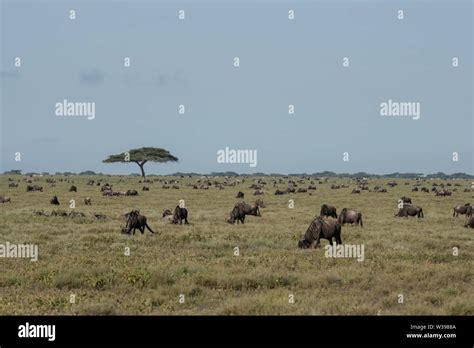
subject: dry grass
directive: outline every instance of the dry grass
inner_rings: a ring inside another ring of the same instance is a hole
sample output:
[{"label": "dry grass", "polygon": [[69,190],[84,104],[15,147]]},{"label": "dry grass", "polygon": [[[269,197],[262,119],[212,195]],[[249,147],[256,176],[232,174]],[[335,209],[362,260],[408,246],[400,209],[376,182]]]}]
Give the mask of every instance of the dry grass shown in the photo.
[{"label": "dry grass", "polygon": [[[13,203],[0,205],[0,243],[36,243],[39,248],[39,259],[36,263],[25,259],[0,259],[2,270],[0,277],[0,314],[84,314],[88,315],[135,314],[195,314],[256,315],[285,314],[372,315],[381,314],[398,315],[421,314],[474,315],[473,263],[474,231],[463,227],[464,219],[451,217],[453,206],[468,202],[474,203],[471,193],[461,192],[470,184],[466,181],[458,181],[462,186],[450,197],[435,197],[433,193],[410,192],[412,185],[404,186],[405,180],[399,179],[397,188],[388,188],[389,193],[373,193],[364,191],[359,195],[349,194],[353,187],[333,191],[328,187],[334,183],[349,183],[350,179],[330,179],[311,195],[304,193],[274,196],[269,177],[263,198],[267,205],[260,218],[249,216],[245,225],[228,225],[224,220],[236,201],[235,195],[239,190],[245,192],[247,202],[254,200],[253,191],[248,188],[255,178],[247,178],[244,184],[224,189],[195,190],[184,185],[197,178],[179,178],[181,190],[164,190],[159,183],[149,184],[150,192],[142,192],[137,177],[102,177],[117,190],[138,189],[139,197],[102,197],[97,186],[84,185],[90,177],[71,177],[79,193],[68,193],[70,183],[59,182],[56,187],[48,187],[43,176],[33,183],[44,186],[44,192],[26,193],[24,181],[19,188],[8,188],[7,175],[0,177],[0,195],[10,196]],[[351,207],[363,212],[364,228],[343,226],[343,243],[365,244],[365,261],[359,263],[354,259],[329,259],[324,257],[324,249],[298,250],[295,245],[323,203],[335,205],[339,211],[344,207]],[[158,233],[130,236],[120,234],[121,214],[136,208],[147,216],[149,225]],[[49,211],[58,208],[49,204],[49,199],[56,194],[61,202],[60,209],[68,210],[68,200],[76,199],[76,210],[86,214],[86,218],[46,217],[33,216],[34,209]],[[425,210],[425,219],[395,219],[396,201],[401,195],[408,195]],[[161,213],[164,208],[172,208],[183,198],[189,211],[190,226],[177,226],[161,220]],[[107,221],[97,221],[92,216],[93,212],[108,215]],[[369,186],[384,185],[389,179],[370,180]],[[92,197],[92,206],[83,205],[83,197]],[[288,209],[289,198],[295,200],[295,209]],[[70,294],[76,294],[76,304],[69,303]],[[288,303],[289,294],[295,294],[295,304]],[[404,294],[404,304],[398,304],[398,294]],[[459,247],[459,256],[453,256],[452,247]],[[240,256],[233,256],[235,246],[240,248]],[[125,247],[130,247],[131,256],[124,256]],[[179,294],[185,294],[185,303],[179,303]]]}]

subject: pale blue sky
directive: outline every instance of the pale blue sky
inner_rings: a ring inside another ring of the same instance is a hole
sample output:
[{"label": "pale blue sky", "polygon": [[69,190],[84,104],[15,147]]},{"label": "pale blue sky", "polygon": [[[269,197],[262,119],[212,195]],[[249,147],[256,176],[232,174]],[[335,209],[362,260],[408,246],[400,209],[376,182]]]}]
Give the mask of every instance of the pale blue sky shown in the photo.
[{"label": "pale blue sky", "polygon": [[[102,164],[107,155],[142,146],[164,147],[180,159],[177,164],[147,165],[147,173],[234,171],[243,173],[262,172],[294,173],[323,171],[388,173],[393,172],[473,172],[473,52],[472,1],[449,0],[441,1],[178,1],[35,1],[1,0],[1,153],[0,171],[19,169],[26,171],[76,171],[91,170],[112,173],[139,172],[135,164]],[[63,100],[96,102],[96,120],[56,118],[54,104]],[[421,120],[380,117],[379,105],[388,100],[421,102]],[[226,148],[258,150],[258,166],[251,169],[248,164],[217,164],[217,150]],[[178,21],[178,9],[186,10],[186,21]],[[350,68],[342,68],[342,58],[350,56]],[[22,68],[14,68],[14,57],[22,57]],[[452,68],[451,62],[453,56],[459,57],[460,67]],[[234,56],[241,58],[241,68],[232,67]],[[396,19],[399,8],[406,12],[403,22]],[[131,57],[131,68],[123,68],[123,58]],[[296,20],[288,21],[288,9],[295,10]],[[288,104],[295,104],[296,115],[288,115]],[[68,20],[69,9],[76,10],[76,20]],[[178,115],[179,104],[186,105],[186,115]],[[17,150],[23,155],[20,163],[13,161]],[[459,162],[452,162],[453,151],[459,152]],[[342,153],[348,151],[351,159],[344,163]]]}]

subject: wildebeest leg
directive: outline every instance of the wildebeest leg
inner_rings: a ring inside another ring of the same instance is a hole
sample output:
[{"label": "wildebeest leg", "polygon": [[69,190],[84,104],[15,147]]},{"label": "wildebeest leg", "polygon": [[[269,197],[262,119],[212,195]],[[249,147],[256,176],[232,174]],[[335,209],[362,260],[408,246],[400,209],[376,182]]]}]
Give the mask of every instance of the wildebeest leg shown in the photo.
[{"label": "wildebeest leg", "polygon": [[185,224],[189,224],[187,218],[185,218]]},{"label": "wildebeest leg", "polygon": [[342,244],[341,234],[339,232],[336,236],[336,243],[337,245]]},{"label": "wildebeest leg", "polygon": [[133,236],[135,233],[136,228],[134,226],[133,231]]}]

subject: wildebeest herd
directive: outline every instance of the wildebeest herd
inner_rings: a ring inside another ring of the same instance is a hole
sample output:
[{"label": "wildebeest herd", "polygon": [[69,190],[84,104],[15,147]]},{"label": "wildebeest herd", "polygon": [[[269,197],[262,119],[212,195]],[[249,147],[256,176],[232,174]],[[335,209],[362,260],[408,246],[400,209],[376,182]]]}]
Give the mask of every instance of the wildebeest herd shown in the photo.
[{"label": "wildebeest herd", "polygon": [[[320,239],[335,240],[337,244],[342,244],[342,227],[347,224],[363,227],[363,214],[355,209],[344,207],[337,215],[337,207],[324,203],[321,207],[319,213],[313,218],[302,239],[298,243],[299,248],[308,248],[314,243],[317,248],[320,244]],[[283,195],[293,193],[308,193],[312,195],[317,189],[314,180],[318,180],[321,185],[326,179],[303,178],[297,181],[291,178],[287,177],[272,180],[274,189],[276,187],[275,195]],[[230,224],[244,224],[247,216],[262,217],[260,209],[266,207],[263,199],[257,199],[254,203],[249,204],[242,201],[235,203],[226,220]],[[121,227],[121,232],[125,234],[134,234],[137,228],[143,235],[146,227],[151,233],[155,233],[147,223],[147,218],[136,209],[124,214],[125,225]],[[398,217],[413,217],[424,218],[424,212],[422,208],[413,204],[411,197],[403,196],[398,200],[398,210],[393,216]],[[216,181],[212,182],[208,177],[197,179],[195,184],[187,184],[194,189],[207,189],[213,186],[222,190],[226,186],[235,186],[244,184],[245,179],[233,179],[227,176],[223,182]],[[179,203],[174,210],[164,209],[161,217],[175,224],[188,224],[188,210]],[[95,185],[100,186],[100,191],[103,196],[138,196],[138,191],[130,188],[126,191],[114,191],[113,186],[108,183],[97,182],[90,180],[85,184],[91,186]],[[464,226],[474,228],[473,206],[469,203],[465,203],[453,207],[453,218],[463,214],[467,218]],[[365,191],[381,193],[386,193],[387,189],[380,186],[369,189],[367,178],[357,178],[355,182],[357,186],[351,190],[352,194],[360,194]],[[255,190],[254,196],[264,194],[264,190],[267,183],[262,179],[258,179],[248,187]],[[438,189],[438,184],[434,183],[431,191],[437,196],[449,196],[458,189],[449,190],[445,189],[442,183]],[[50,213],[36,212],[35,215],[54,216],[85,216],[80,212],[71,213],[60,211],[53,211]],[[158,179],[163,188],[180,188],[178,180],[169,180]],[[29,185],[33,182],[30,178],[25,179],[27,192],[43,191],[43,187],[38,185]],[[350,189],[350,185],[341,184],[337,185],[333,184],[329,187],[334,190],[346,188]],[[51,205],[60,205],[58,196],[54,195],[50,200]],[[11,197],[0,196],[0,203],[11,203]],[[20,185],[9,177],[9,188],[16,188]],[[56,180],[49,177],[46,181],[53,189],[56,185]],[[67,191],[77,193],[79,188],[73,183]],[[84,205],[92,205],[91,197],[84,197]],[[243,200],[245,196],[242,191],[238,191],[235,197]],[[386,185],[392,188],[399,184],[395,181],[389,181]],[[417,192],[421,183],[417,182],[411,192]],[[306,189],[298,186],[303,184],[308,180],[311,181]],[[285,190],[278,188],[277,184],[288,184]],[[101,214],[93,214],[97,219],[106,218]],[[422,187],[420,192],[431,192],[426,187]],[[149,187],[143,186],[142,191],[150,191]],[[154,181],[147,179],[142,183],[153,183]],[[66,180],[71,181],[60,177],[59,181]],[[452,186],[449,182],[446,186]]]}]

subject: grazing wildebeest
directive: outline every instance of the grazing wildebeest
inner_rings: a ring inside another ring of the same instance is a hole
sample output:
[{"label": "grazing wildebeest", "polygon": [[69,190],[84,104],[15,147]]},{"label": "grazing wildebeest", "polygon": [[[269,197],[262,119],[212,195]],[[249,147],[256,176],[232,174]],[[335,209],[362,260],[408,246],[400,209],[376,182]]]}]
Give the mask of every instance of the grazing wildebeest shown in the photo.
[{"label": "grazing wildebeest", "polygon": [[38,185],[30,186],[32,185],[27,185],[26,190],[27,192],[31,192],[38,191],[43,192],[43,187],[37,186]]},{"label": "grazing wildebeest", "polygon": [[436,194],[434,195],[439,196],[451,196],[452,194],[452,192],[448,190],[442,189],[444,190],[435,190]]},{"label": "grazing wildebeest", "polygon": [[282,191],[278,189],[277,189],[274,194],[277,195],[283,195],[287,192],[283,191]]},{"label": "grazing wildebeest", "polygon": [[145,186],[143,186],[142,191],[149,191],[149,187]]},{"label": "grazing wildebeest", "polygon": [[422,187],[421,190],[421,192],[429,193],[430,192],[428,188],[424,187]]},{"label": "grazing wildebeest", "polygon": [[353,189],[351,193],[354,194],[360,194],[361,192],[361,191],[357,189]]},{"label": "grazing wildebeest", "polygon": [[96,219],[101,220],[107,219],[107,216],[102,214],[95,213],[93,214]]},{"label": "grazing wildebeest", "polygon": [[308,228],[303,238],[298,243],[298,247],[305,249],[310,247],[315,241],[315,248],[320,247],[320,239],[328,239],[331,245],[333,238],[335,238],[338,245],[342,244],[341,233],[341,224],[337,220],[331,219],[325,219],[322,217],[316,217],[311,223]]},{"label": "grazing wildebeest", "polygon": [[[112,185],[110,185],[107,183],[105,184],[101,187],[101,192],[108,191],[112,191]],[[98,184],[100,184],[99,182]]]},{"label": "grazing wildebeest", "polygon": [[236,196],[236,198],[244,198],[244,193],[240,191],[239,191]]},{"label": "grazing wildebeest", "polygon": [[264,192],[260,190],[256,190],[254,193],[254,195],[263,195],[264,193]]},{"label": "grazing wildebeest", "polygon": [[295,193],[296,191],[297,190],[293,187],[291,186],[287,188],[287,193]]},{"label": "grazing wildebeest", "polygon": [[472,215],[472,209],[473,209],[469,202],[463,205],[457,205],[457,206],[453,208],[453,218],[454,216],[458,217],[459,214],[468,216],[468,217]]},{"label": "grazing wildebeest", "polygon": [[57,196],[53,196],[50,201],[50,204],[56,205],[60,205],[59,201]]},{"label": "grazing wildebeest", "polygon": [[474,215],[471,215],[467,220],[467,222],[464,227],[467,227],[474,228]]},{"label": "grazing wildebeest", "polygon": [[354,210],[346,208],[343,208],[339,215],[338,222],[342,225],[346,224],[344,223],[349,223],[357,225],[363,226],[362,214]]},{"label": "grazing wildebeest", "polygon": [[424,216],[422,208],[409,204],[404,204],[394,216],[399,217],[405,217],[412,216],[416,216],[419,218],[423,218]]},{"label": "grazing wildebeest", "polygon": [[337,219],[338,215],[337,217],[336,207],[325,204],[324,203],[321,207],[320,213],[319,215],[324,217],[324,216],[328,217],[332,217]]},{"label": "grazing wildebeest", "polygon": [[308,190],[316,190],[317,189],[315,185],[309,185],[308,188]]},{"label": "grazing wildebeest", "polygon": [[87,205],[91,205],[91,199],[89,197],[85,197],[87,198],[84,198],[84,204]]},{"label": "grazing wildebeest", "polygon": [[72,185],[69,190],[69,192],[77,192],[77,187],[74,185]]},{"label": "grazing wildebeest", "polygon": [[133,189],[134,190],[127,190],[125,194],[127,196],[136,196],[138,195],[138,191],[137,191]]},{"label": "grazing wildebeest", "polygon": [[169,209],[164,209],[162,214],[162,218],[167,220],[172,221],[173,217],[173,212]]},{"label": "grazing wildebeest", "polygon": [[414,187],[412,190],[412,192],[418,192],[419,191],[418,187]]},{"label": "grazing wildebeest", "polygon": [[133,234],[135,234],[135,230],[138,228],[141,233],[144,234],[145,228],[145,227],[152,233],[154,233],[148,225],[146,221],[147,221],[146,217],[145,216],[140,214],[138,210],[135,210],[125,214],[126,220],[127,218],[126,226],[121,228],[121,232],[125,234],[130,234],[133,230]]},{"label": "grazing wildebeest", "polygon": [[259,199],[255,203],[251,205],[244,202],[236,203],[227,220],[228,223],[234,224],[237,219],[237,223],[241,222],[243,224],[245,221],[245,215],[251,215],[260,217],[261,216],[260,212],[259,207],[263,207],[263,201]]},{"label": "grazing wildebeest", "polygon": [[0,203],[11,203],[11,199],[10,197],[6,197],[0,196]]},{"label": "grazing wildebeest", "polygon": [[306,193],[307,191],[307,189],[302,188],[298,188],[297,193]]},{"label": "grazing wildebeest", "polygon": [[13,182],[9,184],[8,187],[13,188],[15,188],[19,186],[17,183],[13,183]]},{"label": "grazing wildebeest", "polygon": [[185,221],[185,224],[189,224],[187,219],[188,213],[187,209],[178,205],[177,205],[174,211],[172,222],[173,224],[177,224],[179,222],[180,226],[181,225],[183,220]]},{"label": "grazing wildebeest", "polygon": [[403,196],[400,199],[404,204],[409,203],[407,204],[412,204],[412,201],[410,197]]}]

